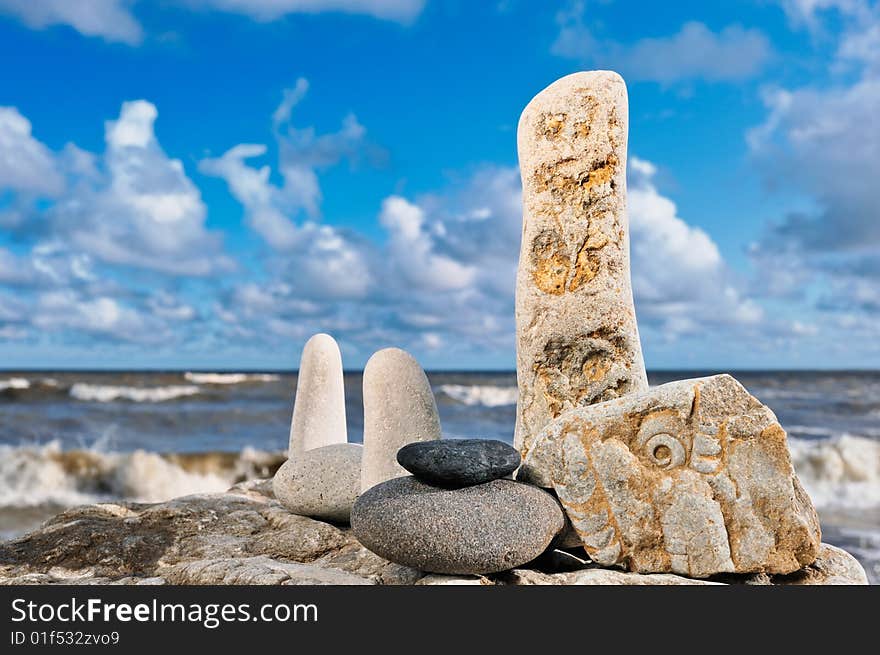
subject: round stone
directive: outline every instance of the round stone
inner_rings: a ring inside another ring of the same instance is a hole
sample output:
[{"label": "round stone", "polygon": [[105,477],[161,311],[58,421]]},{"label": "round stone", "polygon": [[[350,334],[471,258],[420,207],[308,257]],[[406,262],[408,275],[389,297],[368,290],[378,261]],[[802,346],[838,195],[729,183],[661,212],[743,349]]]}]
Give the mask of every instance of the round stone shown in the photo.
[{"label": "round stone", "polygon": [[349,523],[352,507],[360,491],[361,463],[363,448],[360,444],[343,443],[329,445],[299,453],[280,467],[273,480],[274,494],[281,504],[295,514],[342,523]]},{"label": "round stone", "polygon": [[520,464],[520,454],[515,448],[499,440],[467,439],[449,439],[407,444],[397,452],[397,460],[400,465],[420,480],[428,484],[445,487],[460,487],[476,485],[504,477],[512,473]]},{"label": "round stone", "polygon": [[351,520],[353,533],[365,547],[388,560],[425,571],[446,574],[485,574],[514,568],[532,560],[545,550],[564,525],[563,513],[557,501],[542,489],[507,479],[456,489],[436,488],[409,476],[377,484],[362,494],[352,509]]}]

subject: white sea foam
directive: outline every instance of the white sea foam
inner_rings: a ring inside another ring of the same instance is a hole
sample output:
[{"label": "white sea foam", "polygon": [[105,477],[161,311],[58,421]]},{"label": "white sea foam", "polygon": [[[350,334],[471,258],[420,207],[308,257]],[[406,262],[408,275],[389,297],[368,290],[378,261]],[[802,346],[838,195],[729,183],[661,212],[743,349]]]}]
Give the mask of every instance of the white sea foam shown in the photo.
[{"label": "white sea foam", "polygon": [[880,442],[862,437],[845,434],[832,439],[817,441],[789,438],[789,444],[793,464],[800,480],[816,506],[820,509],[856,509],[880,506]]},{"label": "white sea foam", "polygon": [[229,488],[236,473],[236,469],[209,471],[188,471],[159,454],[140,450],[127,453],[103,453],[95,450],[63,451],[57,440],[41,446],[0,446],[0,507],[34,507],[44,505],[72,506],[80,504],[123,499],[145,502],[157,502],[188,494],[220,492]]},{"label": "white sea foam", "polygon": [[481,405],[488,407],[496,407],[516,404],[518,392],[517,387],[503,387],[487,385],[465,385],[447,384],[439,386],[439,390],[455,400],[469,406]]},{"label": "white sea foam", "polygon": [[248,382],[271,382],[280,380],[280,376],[275,374],[256,374],[234,373],[208,373],[186,372],[183,377],[188,381],[198,384],[227,385],[238,384]]},{"label": "white sea foam", "polygon": [[6,380],[0,380],[0,391],[4,391],[8,389],[19,389],[17,390],[27,389],[31,386],[30,381],[24,378],[11,378]]},{"label": "white sea foam", "polygon": [[126,400],[134,402],[161,402],[198,394],[200,390],[198,386],[192,385],[176,385],[148,388],[108,385],[98,385],[83,383],[75,383],[70,389],[69,393],[71,397],[81,401],[100,402],[109,402],[117,400]]}]

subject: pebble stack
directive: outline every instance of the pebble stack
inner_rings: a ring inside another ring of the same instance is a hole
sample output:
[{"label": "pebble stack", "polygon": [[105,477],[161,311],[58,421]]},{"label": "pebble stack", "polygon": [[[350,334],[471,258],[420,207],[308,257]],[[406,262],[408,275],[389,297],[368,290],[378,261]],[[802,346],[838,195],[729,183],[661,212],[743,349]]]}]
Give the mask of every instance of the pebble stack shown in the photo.
[{"label": "pebble stack", "polygon": [[288,459],[275,474],[272,487],[276,498],[293,513],[314,518],[342,523],[348,523],[352,506],[360,490],[361,464],[363,449],[361,445],[347,442],[342,359],[336,340],[326,334],[315,334],[304,346],[300,364],[289,442]]},{"label": "pebble stack", "polygon": [[372,487],[360,496],[352,508],[351,521],[354,534],[365,547],[388,560],[425,571],[444,574],[485,574],[514,568],[534,559],[544,552],[564,525],[563,513],[557,501],[542,489],[506,478],[520,465],[520,455],[514,448],[500,441],[469,439],[411,443],[398,451],[397,462],[413,475],[389,480]]}]

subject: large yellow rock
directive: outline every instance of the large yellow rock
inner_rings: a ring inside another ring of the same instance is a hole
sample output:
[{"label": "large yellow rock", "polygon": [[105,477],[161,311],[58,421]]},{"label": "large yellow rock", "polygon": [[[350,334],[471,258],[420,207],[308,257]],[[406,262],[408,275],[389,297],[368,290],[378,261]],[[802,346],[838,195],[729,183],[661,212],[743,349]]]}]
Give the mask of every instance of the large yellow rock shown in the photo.
[{"label": "large yellow rock", "polygon": [[791,464],[786,435],[772,411],[759,402],[728,374],[665,384],[645,392],[567,412],[548,425],[535,442],[519,473],[521,477],[541,486],[552,486],[592,560],[603,565],[623,564],[633,571],[644,573],[670,572],[693,577],[704,577],[721,572],[788,574],[814,562],[822,539],[815,509],[799,482]]}]

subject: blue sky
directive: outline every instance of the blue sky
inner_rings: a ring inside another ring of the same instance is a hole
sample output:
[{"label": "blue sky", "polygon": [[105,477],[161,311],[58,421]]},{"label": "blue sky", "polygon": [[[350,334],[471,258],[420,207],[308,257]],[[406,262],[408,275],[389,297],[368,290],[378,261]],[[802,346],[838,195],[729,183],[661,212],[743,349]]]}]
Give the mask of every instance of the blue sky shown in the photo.
[{"label": "blue sky", "polygon": [[877,215],[880,157],[880,7],[865,0],[759,0],[659,3],[624,0],[474,2],[430,0],[0,0],[0,367],[295,368],[303,341],[319,330],[338,337],[346,366],[359,369],[374,350],[394,344],[412,351],[427,368],[514,368],[513,282],[519,245],[520,211],[515,125],[527,100],[558,77],[579,70],[610,67],[627,80],[630,103],[629,191],[633,284],[648,368],[857,368],[880,366],[880,222]]}]

